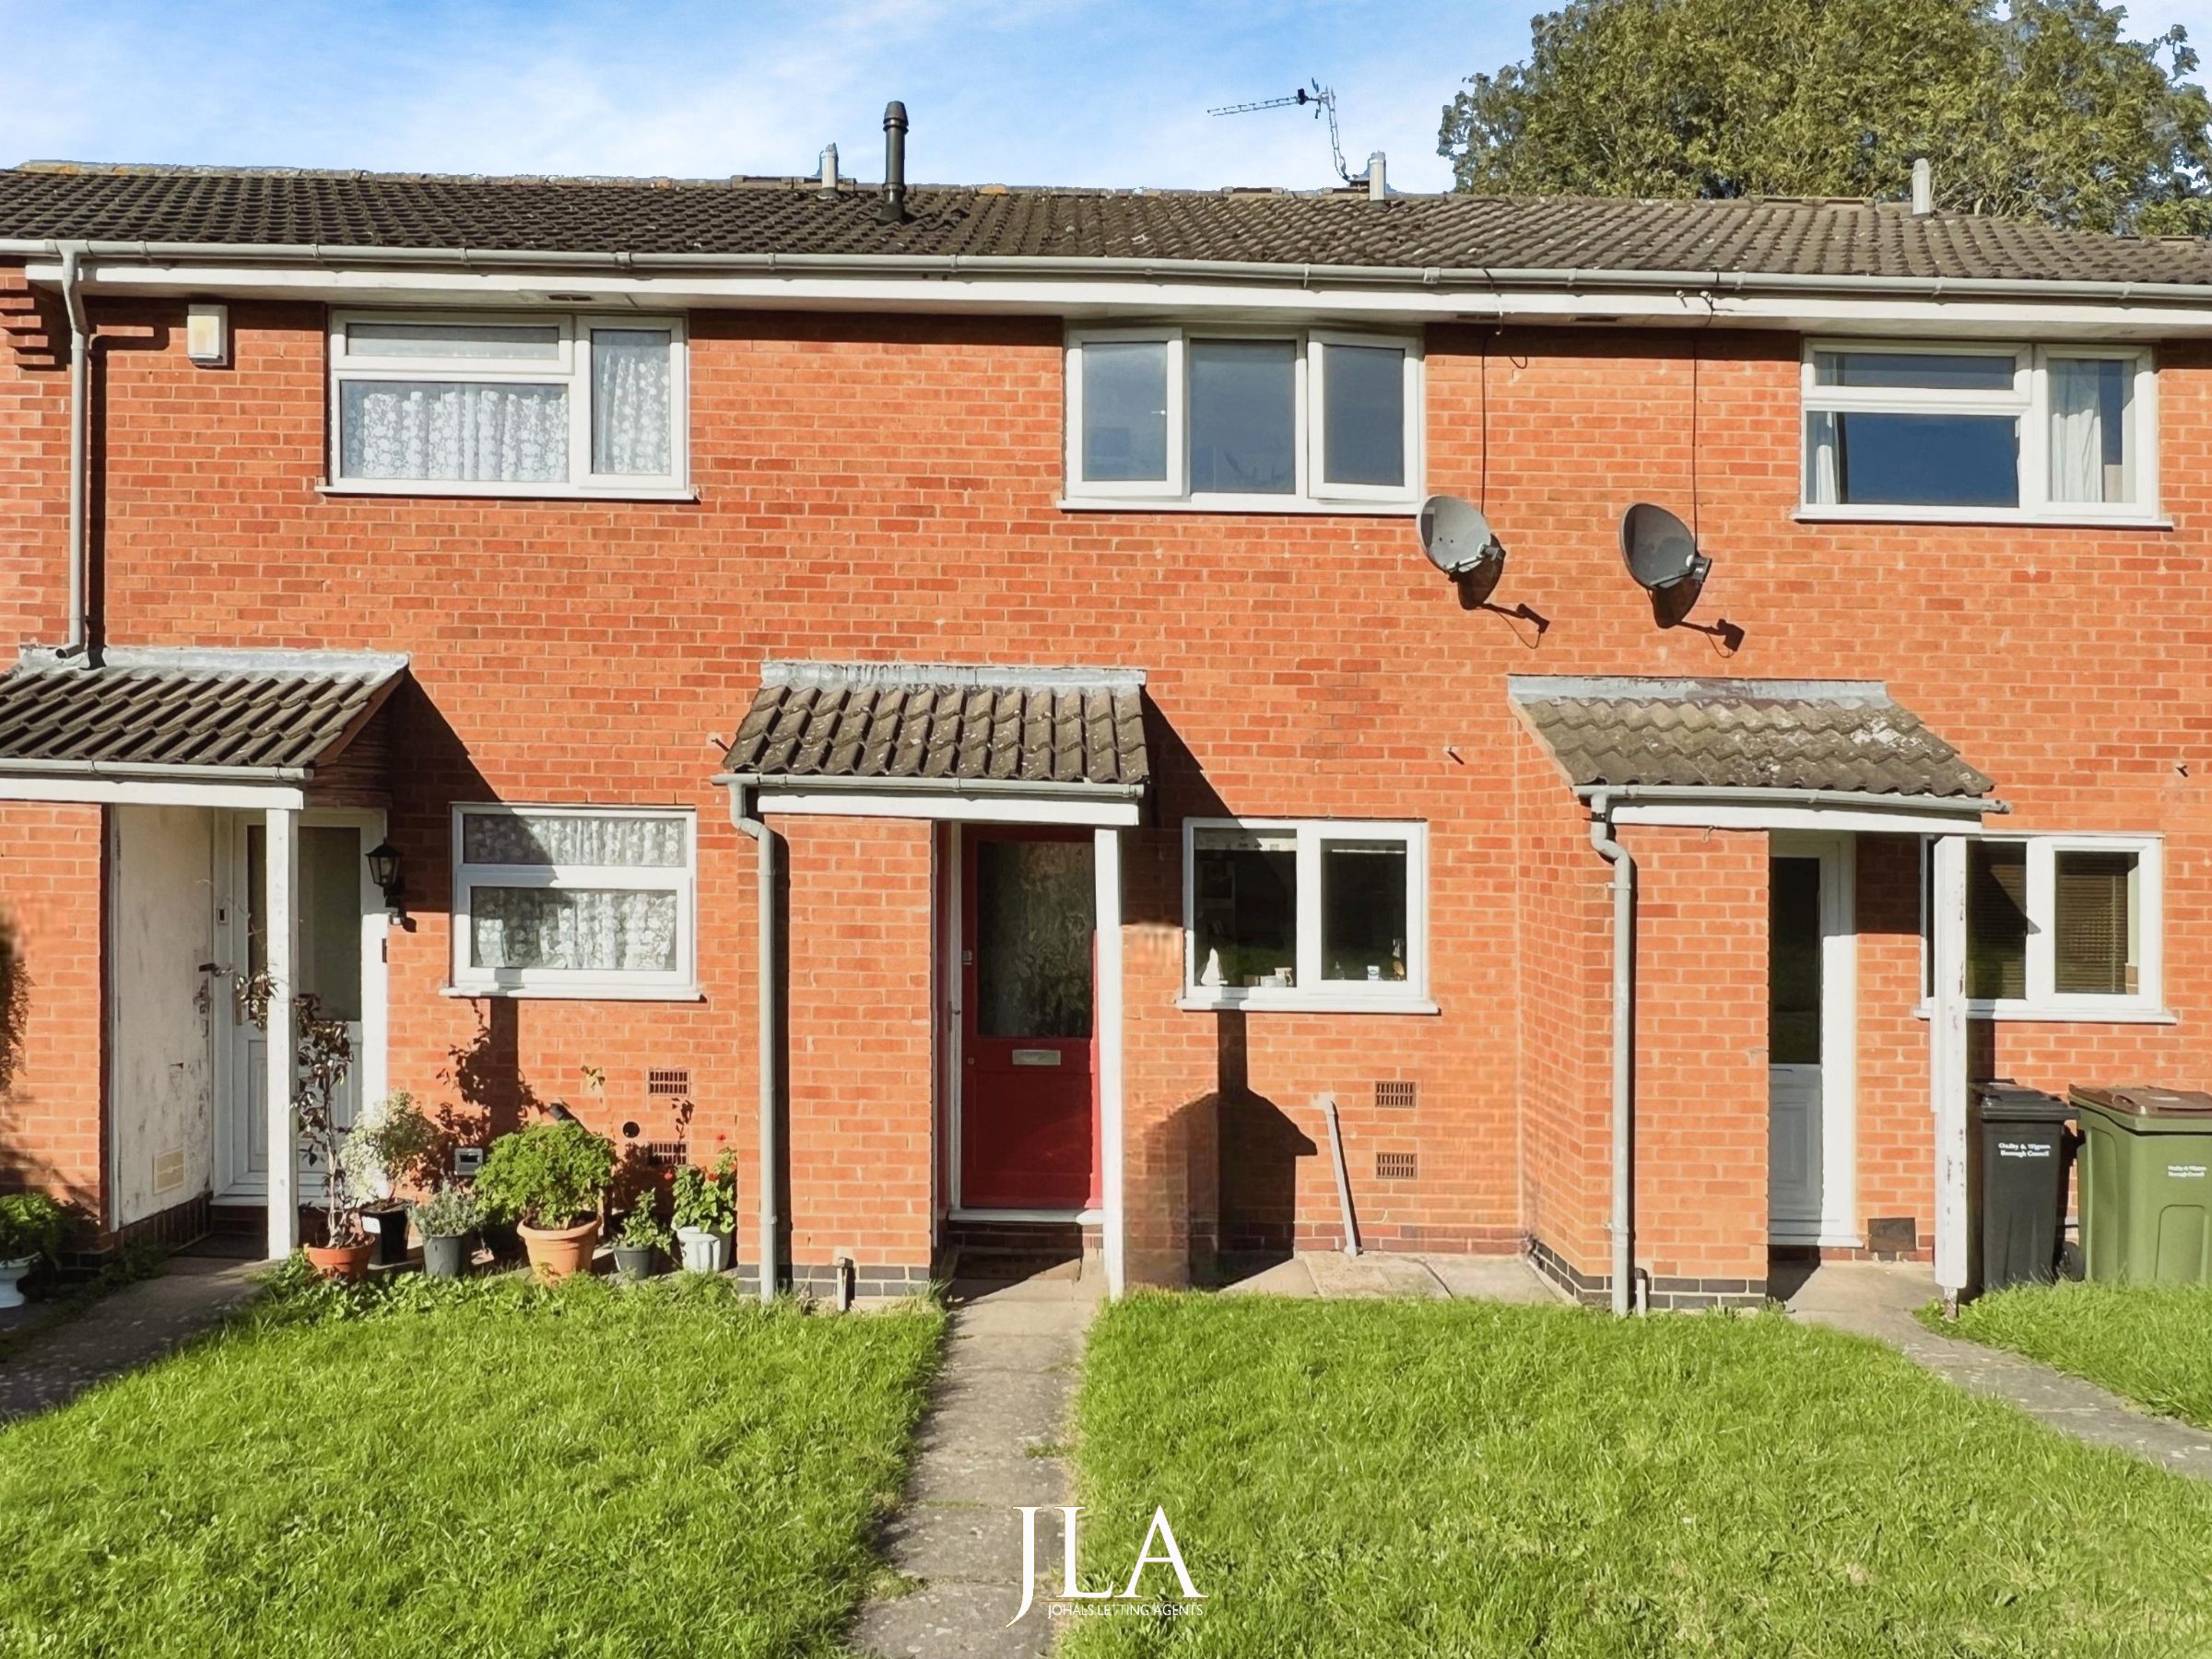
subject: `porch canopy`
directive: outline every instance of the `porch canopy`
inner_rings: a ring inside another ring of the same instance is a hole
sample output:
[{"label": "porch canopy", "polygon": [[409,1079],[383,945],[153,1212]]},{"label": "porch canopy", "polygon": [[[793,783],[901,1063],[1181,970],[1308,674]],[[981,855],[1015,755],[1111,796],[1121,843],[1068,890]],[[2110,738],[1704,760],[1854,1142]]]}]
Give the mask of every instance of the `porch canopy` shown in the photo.
[{"label": "porch canopy", "polygon": [[1557,677],[1510,677],[1509,698],[1592,811],[1594,842],[1615,862],[1614,1206],[1616,1308],[1621,1310],[1632,1225],[1629,1171],[1634,1040],[1634,857],[1611,836],[1611,826],[1640,823],[1725,829],[1922,834],[1932,838],[1929,930],[1931,968],[1929,1071],[1936,1202],[1936,1280],[1953,1307],[1967,1280],[1966,839],[2006,803],[1988,797],[1994,782],[1877,682]]},{"label": "porch canopy", "polygon": [[299,809],[317,794],[343,786],[376,793],[384,787],[381,752],[372,757],[355,748],[408,665],[406,655],[270,650],[113,648],[96,665],[36,650],[23,651],[17,667],[0,677],[0,799]]},{"label": "porch canopy", "polygon": [[1017,667],[771,661],[716,781],[755,793],[760,811],[1119,826],[1136,825],[1149,778],[1142,708],[1142,671],[1088,667]]},{"label": "porch canopy", "polygon": [[2004,803],[1987,798],[1994,782],[1876,681],[1843,681],[1516,676],[1507,683],[1515,708],[1584,800],[1602,801],[1615,821],[1736,828],[1858,830],[1941,834],[1973,826],[1983,813],[2006,811]]}]

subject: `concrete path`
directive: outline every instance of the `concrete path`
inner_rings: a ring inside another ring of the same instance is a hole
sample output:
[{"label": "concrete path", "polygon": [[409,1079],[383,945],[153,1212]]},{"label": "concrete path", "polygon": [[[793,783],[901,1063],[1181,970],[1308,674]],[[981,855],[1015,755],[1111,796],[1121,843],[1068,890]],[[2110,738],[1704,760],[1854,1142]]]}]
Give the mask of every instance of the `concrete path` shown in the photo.
[{"label": "concrete path", "polygon": [[855,1625],[852,1644],[860,1653],[893,1659],[922,1655],[984,1659],[1031,1659],[1050,1651],[1054,1630],[1042,1598],[1010,1630],[1021,1600],[1022,1506],[1037,1506],[1037,1558],[1041,1589],[1056,1586],[1063,1555],[1057,1506],[1072,1501],[1072,1473],[1067,1456],[1071,1410],[1086,1330],[1102,1297],[1102,1283],[1094,1277],[1038,1278],[998,1286],[955,1280],[947,1351],[901,1509],[886,1533],[886,1549],[894,1569],[909,1583],[906,1594],[868,1603]]},{"label": "concrete path", "polygon": [[1310,1252],[1231,1276],[1221,1288],[1228,1294],[1271,1294],[1301,1299],[1463,1298],[1517,1303],[1547,1303],[1561,1300],[1560,1294],[1517,1256],[1365,1253],[1354,1258],[1338,1252]]},{"label": "concrete path", "polygon": [[2212,1433],[2175,1419],[2154,1417],[2108,1391],[2033,1360],[1972,1341],[1938,1335],[1919,1324],[1913,1312],[1932,1300],[1936,1290],[1926,1267],[1903,1265],[1839,1264],[1819,1267],[1786,1302],[1792,1316],[1887,1342],[1931,1371],[1972,1393],[2011,1403],[2038,1420],[2083,1441],[2121,1449],[2187,1477],[2212,1481]]},{"label": "concrete path", "polygon": [[251,1294],[264,1264],[173,1256],[159,1276],[122,1288],[50,1330],[26,1337],[21,1347],[0,1359],[0,1423],[59,1406],[98,1382],[148,1363],[212,1327]]}]

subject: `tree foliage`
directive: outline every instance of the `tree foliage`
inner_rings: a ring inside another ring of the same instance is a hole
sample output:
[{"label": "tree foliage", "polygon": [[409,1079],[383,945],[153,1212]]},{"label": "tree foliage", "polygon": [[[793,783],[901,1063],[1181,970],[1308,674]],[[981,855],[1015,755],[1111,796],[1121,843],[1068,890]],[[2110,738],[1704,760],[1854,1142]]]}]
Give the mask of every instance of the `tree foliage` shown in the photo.
[{"label": "tree foliage", "polygon": [[2190,81],[2198,59],[2178,26],[2147,41],[2124,37],[2125,8],[2080,0],[1575,0],[1536,19],[1529,59],[1470,79],[1444,110],[1439,151],[1453,160],[1458,189],[1474,193],[1724,197],[1763,194],[1899,197],[1907,192],[1915,157],[1932,160],[1939,206],[2092,229],[2202,234],[2212,229],[2212,100]]}]

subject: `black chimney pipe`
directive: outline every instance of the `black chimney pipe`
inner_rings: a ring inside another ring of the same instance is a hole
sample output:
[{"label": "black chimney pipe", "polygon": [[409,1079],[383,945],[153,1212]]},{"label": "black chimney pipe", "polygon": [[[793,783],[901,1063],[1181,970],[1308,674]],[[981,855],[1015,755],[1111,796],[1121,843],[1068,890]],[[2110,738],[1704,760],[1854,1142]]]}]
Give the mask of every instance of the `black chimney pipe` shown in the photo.
[{"label": "black chimney pipe", "polygon": [[888,223],[902,222],[906,219],[905,141],[910,122],[902,101],[893,100],[887,105],[883,120],[886,141],[886,165],[883,194],[878,212],[879,220]]}]

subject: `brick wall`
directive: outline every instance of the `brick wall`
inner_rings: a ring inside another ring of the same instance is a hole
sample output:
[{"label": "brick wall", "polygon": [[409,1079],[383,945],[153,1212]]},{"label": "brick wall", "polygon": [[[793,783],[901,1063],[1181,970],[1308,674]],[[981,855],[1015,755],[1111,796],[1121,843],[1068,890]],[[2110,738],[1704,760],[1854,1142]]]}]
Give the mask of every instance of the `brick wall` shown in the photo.
[{"label": "brick wall", "polygon": [[[1605,1089],[1602,864],[1533,773],[1502,685],[1509,672],[1877,677],[1998,780],[2019,828],[2157,830],[2168,835],[2168,977],[2176,1026],[2003,1030],[1997,1055],[2025,1077],[2125,1066],[2183,1081],[2204,1073],[2212,983],[2207,654],[2199,620],[2212,382],[2201,347],[2168,350],[2160,400],[2170,533],[1796,523],[1798,342],[1759,334],[1430,330],[1429,486],[1482,499],[1512,554],[1499,601],[1532,605],[1551,628],[1461,608],[1399,518],[1062,512],[1060,334],[1053,321],[703,313],[692,320],[693,503],[535,502],[322,494],[324,341],[317,307],[234,304],[235,368],[198,371],[182,358],[182,303],[101,301],[101,556],[108,634],[120,642],[317,645],[410,651],[392,838],[406,856],[416,926],[393,941],[393,1082],[466,1113],[555,1097],[660,1139],[676,1125],[642,1086],[648,1065],[691,1069],[694,1147],[750,1143],[751,853],[706,780],[764,656],[1100,664],[1144,667],[1157,711],[1155,828],[1130,836],[1128,1126],[1133,1267],[1166,1278],[1214,1242],[1335,1241],[1337,1224],[1318,1096],[1338,1099],[1363,1230],[1381,1243],[1500,1249],[1530,1230],[1578,1263],[1603,1265],[1604,1150],[1585,1110]],[[701,826],[699,1004],[475,1003],[445,997],[448,807],[472,799],[689,805]],[[1433,1016],[1222,1015],[1178,1010],[1181,819],[1216,813],[1416,818],[1430,823]],[[58,372],[35,339],[0,359],[0,548],[18,633],[53,636],[61,557]],[[1862,939],[1864,1211],[1925,1210],[1910,1149],[1925,1121],[1896,931]],[[1747,630],[1733,657],[1700,633],[1660,630],[1618,566],[1617,515],[1637,498],[1691,507],[1717,570],[1698,611]],[[794,960],[832,912],[913,943],[926,836],[847,841],[912,892],[845,888],[807,831],[794,898]],[[1747,1273],[1753,1210],[1700,1235],[1685,1194],[1652,1194],[1653,1250],[1682,1272]],[[926,986],[926,954],[838,969],[838,994],[882,1009]],[[1764,952],[1755,919],[1668,969],[1740,991]],[[892,1020],[870,1101],[927,1085],[921,1035]],[[879,1145],[888,1250],[908,1250],[916,1175],[891,1166],[898,1130]],[[818,1139],[829,1167],[794,1170],[794,1197],[860,1192],[870,1181]],[[1711,852],[1672,903],[1759,871],[1749,853]],[[10,278],[0,309],[18,343],[37,312]],[[1411,1113],[1374,1106],[1376,1080],[1417,1082]],[[1415,1180],[1377,1181],[1377,1151],[1415,1152]],[[1899,928],[1905,900],[1871,882],[1865,905]],[[582,1065],[606,1067],[606,1100],[581,1100]],[[1747,1140],[1712,1182],[1749,1180]],[[1661,1138],[1646,1147],[1687,1166],[1696,1149]],[[842,907],[809,908],[808,869]]]},{"label": "brick wall", "polygon": [[0,1190],[33,1186],[48,1189],[106,1226],[100,1092],[105,1049],[100,982],[102,809],[95,806],[0,804]]}]

